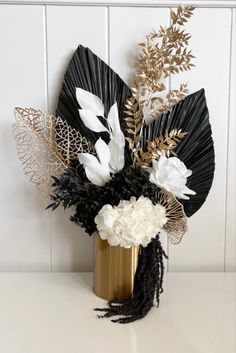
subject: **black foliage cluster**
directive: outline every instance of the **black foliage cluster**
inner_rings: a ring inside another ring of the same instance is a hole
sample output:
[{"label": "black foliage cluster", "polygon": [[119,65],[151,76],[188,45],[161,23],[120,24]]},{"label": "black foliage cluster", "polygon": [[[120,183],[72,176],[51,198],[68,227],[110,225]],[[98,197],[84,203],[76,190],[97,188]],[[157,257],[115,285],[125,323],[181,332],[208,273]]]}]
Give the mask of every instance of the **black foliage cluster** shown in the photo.
[{"label": "black foliage cluster", "polygon": [[78,161],[74,161],[66,172],[59,178],[53,177],[54,181],[54,191],[51,197],[53,202],[47,207],[50,208],[55,209],[61,204],[65,209],[74,206],[75,212],[71,219],[71,221],[82,226],[90,236],[96,231],[96,226],[94,219],[103,205],[108,204],[113,206],[117,206],[121,200],[129,200],[131,196],[140,197],[141,195],[150,198],[154,203],[157,197],[158,189],[153,183],[149,182],[149,174],[145,169],[128,167],[113,175],[112,179],[103,186],[97,186],[91,183],[87,178],[83,167]]},{"label": "black foliage cluster", "polygon": [[147,247],[141,247],[141,251],[139,257],[137,270],[135,276],[133,293],[132,297],[124,301],[114,300],[110,301],[107,308],[98,308],[94,310],[104,312],[104,315],[100,315],[97,317],[102,318],[118,316],[117,320],[112,318],[112,322],[123,323],[129,323],[145,317],[154,304],[154,298],[158,308],[160,300],[160,295],[163,291],[163,286],[164,266],[163,261],[164,257],[167,257],[162,247],[158,234],[157,237],[150,242]]}]

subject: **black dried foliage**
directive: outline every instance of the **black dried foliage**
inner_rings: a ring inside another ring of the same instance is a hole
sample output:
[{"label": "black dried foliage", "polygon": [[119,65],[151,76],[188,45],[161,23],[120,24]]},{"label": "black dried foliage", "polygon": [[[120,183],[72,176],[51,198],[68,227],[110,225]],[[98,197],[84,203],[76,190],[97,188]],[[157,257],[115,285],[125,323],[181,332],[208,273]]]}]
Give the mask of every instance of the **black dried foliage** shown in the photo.
[{"label": "black dried foliage", "polygon": [[56,209],[60,204],[66,209],[70,207],[75,207],[75,214],[71,217],[71,221],[82,226],[90,236],[97,231],[96,225],[94,219],[103,205],[108,204],[113,206],[117,206],[121,200],[129,200],[131,196],[139,197],[142,195],[149,198],[155,203],[159,189],[153,183],[149,182],[149,174],[144,168],[135,168],[129,167],[113,175],[112,179],[103,186],[97,186],[91,183],[87,178],[83,167],[78,161],[74,161],[66,172],[59,178],[53,177],[54,192],[51,196],[53,202],[46,208]]}]

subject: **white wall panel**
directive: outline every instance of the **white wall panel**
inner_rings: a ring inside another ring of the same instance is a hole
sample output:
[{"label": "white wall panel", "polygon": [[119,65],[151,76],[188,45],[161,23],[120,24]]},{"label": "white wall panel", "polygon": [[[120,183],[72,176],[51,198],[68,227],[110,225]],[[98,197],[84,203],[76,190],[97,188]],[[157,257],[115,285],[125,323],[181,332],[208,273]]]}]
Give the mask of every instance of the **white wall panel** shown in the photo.
[{"label": "white wall panel", "polygon": [[[48,58],[48,75],[49,103],[50,111],[53,111],[62,81],[64,73],[73,53],[79,44],[87,46],[103,59],[105,60],[107,56],[107,9],[102,7],[98,8],[94,7],[49,7],[47,9],[47,36]],[[52,269],[56,271],[87,271],[92,269],[93,259],[93,239],[88,236],[81,228],[73,224],[69,220],[69,216],[65,214],[62,209],[57,209],[52,216]]]},{"label": "white wall panel", "polygon": [[142,42],[147,34],[154,29],[158,29],[160,24],[165,25],[169,24],[169,9],[151,8],[123,7],[110,7],[109,43],[110,65],[121,77],[127,84],[131,84],[135,70],[135,62],[139,48],[137,44]]},{"label": "white wall panel", "polygon": [[13,138],[11,125],[14,119],[13,111],[15,106],[33,106],[45,110],[45,80],[44,57],[44,12],[42,6],[14,6],[0,5],[0,124],[0,164],[1,174],[0,193],[1,197],[0,210],[0,270],[5,271],[12,270],[41,271],[50,269],[50,260],[49,255],[50,251],[49,220],[48,213],[44,211],[45,204],[43,199],[33,185],[29,183],[28,178],[24,176],[20,163],[17,158],[15,144]]},{"label": "white wall panel", "polygon": [[213,132],[213,137],[215,146],[216,160],[216,168],[213,186],[205,204],[196,214],[189,219],[189,230],[178,247],[170,245],[169,251],[170,255],[170,270],[174,271],[189,270],[212,270],[219,271],[224,270],[224,250],[225,228],[225,209],[226,187],[228,112],[229,64],[230,42],[231,10],[225,9],[197,9],[194,15],[187,26],[187,30],[191,33],[192,37],[191,42],[191,47],[196,58],[195,63],[197,67],[191,71],[177,76],[173,76],[171,82],[172,88],[181,82],[188,82],[189,89],[193,92],[201,88],[205,88],[207,100]]},{"label": "white wall panel", "polygon": [[236,194],[235,190],[236,176],[236,145],[235,141],[236,131],[236,9],[232,9],[232,37],[231,60],[230,83],[230,103],[229,110],[230,108],[229,123],[228,146],[228,177],[227,184],[226,225],[225,254],[225,271],[236,271]]}]

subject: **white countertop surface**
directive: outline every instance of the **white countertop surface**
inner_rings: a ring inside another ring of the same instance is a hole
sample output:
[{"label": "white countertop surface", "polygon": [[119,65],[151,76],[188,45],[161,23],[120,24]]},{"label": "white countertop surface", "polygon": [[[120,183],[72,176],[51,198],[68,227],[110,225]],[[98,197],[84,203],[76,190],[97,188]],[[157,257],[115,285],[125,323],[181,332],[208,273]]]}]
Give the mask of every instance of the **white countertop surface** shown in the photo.
[{"label": "white countertop surface", "polygon": [[91,288],[92,284],[92,275],[88,273],[8,273],[0,273],[0,353],[124,353],[236,353],[236,347],[236,308],[235,304],[236,288],[236,274],[230,273],[167,273],[165,279],[165,290],[161,297],[161,303],[159,309],[153,308],[146,318],[133,323],[124,325],[111,323],[109,319],[97,319],[93,308],[102,306],[106,303],[94,295]]}]

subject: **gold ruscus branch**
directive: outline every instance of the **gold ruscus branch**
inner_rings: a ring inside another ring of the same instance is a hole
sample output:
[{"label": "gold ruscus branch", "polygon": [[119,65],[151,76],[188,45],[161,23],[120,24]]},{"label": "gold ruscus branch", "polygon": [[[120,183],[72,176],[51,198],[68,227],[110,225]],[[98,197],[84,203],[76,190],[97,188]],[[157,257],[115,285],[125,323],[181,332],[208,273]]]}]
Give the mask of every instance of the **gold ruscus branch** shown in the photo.
[{"label": "gold ruscus branch", "polygon": [[187,84],[180,84],[178,89],[167,90],[165,82],[170,75],[190,70],[195,66],[191,61],[194,57],[188,47],[191,36],[186,32],[184,27],[192,15],[195,8],[193,5],[181,6],[171,12],[171,25],[165,28],[161,26],[158,32],[154,30],[148,34],[143,42],[139,44],[141,49],[137,59],[137,71],[135,75],[132,90],[132,97],[127,101],[125,115],[126,113],[127,131],[129,135],[127,139],[133,155],[134,164],[136,164],[140,148],[140,140],[142,140],[142,128],[144,121],[147,123],[167,112],[177,103],[185,98],[188,93]]}]

